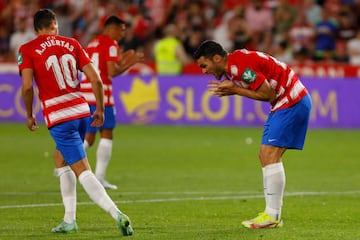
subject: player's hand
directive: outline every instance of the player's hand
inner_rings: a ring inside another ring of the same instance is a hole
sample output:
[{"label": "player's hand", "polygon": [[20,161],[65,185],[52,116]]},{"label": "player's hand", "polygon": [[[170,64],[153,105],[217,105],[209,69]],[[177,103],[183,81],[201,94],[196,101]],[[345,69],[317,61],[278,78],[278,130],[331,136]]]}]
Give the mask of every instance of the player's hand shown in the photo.
[{"label": "player's hand", "polygon": [[210,80],[207,86],[208,90],[208,91],[215,95],[215,91],[216,91],[220,83],[220,82],[215,80],[211,80],[211,82]]},{"label": "player's hand", "polygon": [[38,129],[38,126],[36,121],[34,117],[32,116],[33,117],[28,117],[27,120],[27,126],[30,131],[34,131]]},{"label": "player's hand", "polygon": [[99,127],[103,125],[104,121],[104,113],[101,111],[95,110],[95,111],[92,116],[93,122],[91,124],[92,127]]},{"label": "player's hand", "polygon": [[220,82],[216,81],[212,81],[208,84],[208,88],[213,94],[214,95],[221,97],[224,96],[234,95],[236,93],[235,89],[236,89],[235,83],[234,85],[233,81],[225,79],[226,80],[224,80]]},{"label": "player's hand", "polygon": [[144,60],[144,53],[142,52],[135,52],[135,50],[131,49],[129,49],[120,56],[120,60],[119,63],[122,68],[126,68],[126,69],[135,64]]}]

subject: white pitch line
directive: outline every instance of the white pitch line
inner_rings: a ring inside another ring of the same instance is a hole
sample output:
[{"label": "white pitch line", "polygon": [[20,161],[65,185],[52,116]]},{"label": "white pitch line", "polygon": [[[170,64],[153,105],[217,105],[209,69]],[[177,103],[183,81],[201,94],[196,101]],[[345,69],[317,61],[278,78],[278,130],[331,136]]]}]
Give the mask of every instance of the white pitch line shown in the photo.
[{"label": "white pitch line", "polygon": [[[201,201],[220,200],[224,200],[247,199],[252,199],[263,198],[263,194],[254,194],[256,195],[224,196],[202,197],[188,197],[182,198],[178,197],[174,198],[147,199],[137,200],[129,200],[115,201],[115,203],[120,204],[125,204],[148,203],[169,202],[192,201]],[[285,196],[313,196],[328,195],[326,196],[335,195],[345,195],[360,194],[360,190],[356,191],[332,192],[293,192],[285,193]],[[62,206],[62,203],[45,203],[41,204],[35,204],[13,205],[8,205],[0,206],[0,209],[5,209],[26,208],[47,207],[58,206]],[[93,202],[79,202],[78,205],[93,205]]]},{"label": "white pitch line", "polygon": [[[259,191],[207,191],[183,191],[179,192],[173,191],[165,191],[163,192],[121,192],[120,195],[125,195],[129,196],[136,195],[180,195],[189,195],[210,194],[220,194],[222,195],[227,194],[231,195],[232,194],[242,194],[240,195],[247,194],[259,194]],[[61,193],[57,192],[0,192],[0,196],[22,196],[41,195],[58,195]],[[85,195],[87,193],[83,192],[84,196]]]},{"label": "white pitch line", "polygon": [[[238,194],[236,195],[242,194],[240,195],[249,194],[258,194],[261,192],[257,191],[214,191],[210,192],[206,191],[186,191],[178,192],[172,191],[168,191],[166,192],[121,192],[120,195],[132,196],[139,195],[180,195],[178,194],[185,195],[190,195],[209,194],[226,195],[226,194],[231,195]],[[47,195],[51,196],[52,195],[60,195],[60,192],[0,192],[0,196],[24,196],[41,195],[45,196]],[[87,193],[83,192],[79,194],[87,195],[85,194]]]}]

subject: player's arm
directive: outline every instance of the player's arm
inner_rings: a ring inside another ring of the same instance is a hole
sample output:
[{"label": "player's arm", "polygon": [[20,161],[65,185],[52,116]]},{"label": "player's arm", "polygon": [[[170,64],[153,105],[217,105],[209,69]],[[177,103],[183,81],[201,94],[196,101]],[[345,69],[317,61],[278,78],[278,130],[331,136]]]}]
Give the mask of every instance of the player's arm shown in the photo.
[{"label": "player's arm", "polygon": [[137,63],[143,60],[144,55],[140,52],[135,52],[134,50],[130,49],[122,54],[121,57],[118,62],[110,61],[107,62],[107,66],[108,74],[112,77],[114,77],[121,74],[127,70],[132,66]]},{"label": "player's arm", "polygon": [[29,130],[33,131],[37,129],[37,124],[33,115],[33,100],[34,96],[33,81],[33,70],[29,68],[24,68],[26,69],[21,70],[22,84],[21,92],[26,111],[27,122],[27,126]]},{"label": "player's arm", "polygon": [[92,89],[94,93],[96,100],[96,109],[92,116],[93,118],[93,122],[90,126],[98,127],[102,125],[104,121],[104,98],[103,85],[100,77],[98,73],[95,69],[93,65],[94,64],[88,63],[82,69],[82,70],[90,81],[92,86]]},{"label": "player's arm", "polygon": [[255,100],[266,101],[270,102],[271,103],[275,101],[276,97],[276,95],[275,91],[271,88],[269,82],[266,80],[255,90],[248,89],[235,85],[233,81],[229,80],[225,80],[221,82],[212,81],[209,85],[214,95],[220,96],[235,95],[233,94],[238,95],[250,98]]}]

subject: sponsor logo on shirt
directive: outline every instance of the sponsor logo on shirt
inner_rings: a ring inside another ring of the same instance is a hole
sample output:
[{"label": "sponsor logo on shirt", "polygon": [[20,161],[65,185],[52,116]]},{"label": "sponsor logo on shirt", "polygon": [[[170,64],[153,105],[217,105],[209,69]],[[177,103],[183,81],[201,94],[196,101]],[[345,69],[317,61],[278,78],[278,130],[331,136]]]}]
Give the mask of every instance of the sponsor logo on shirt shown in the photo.
[{"label": "sponsor logo on shirt", "polygon": [[257,76],[257,74],[255,72],[248,68],[247,67],[241,76],[244,81],[248,83],[250,83],[254,82]]},{"label": "sponsor logo on shirt", "polygon": [[18,54],[17,60],[19,65],[21,65],[23,61],[22,54],[21,52],[19,53]]}]

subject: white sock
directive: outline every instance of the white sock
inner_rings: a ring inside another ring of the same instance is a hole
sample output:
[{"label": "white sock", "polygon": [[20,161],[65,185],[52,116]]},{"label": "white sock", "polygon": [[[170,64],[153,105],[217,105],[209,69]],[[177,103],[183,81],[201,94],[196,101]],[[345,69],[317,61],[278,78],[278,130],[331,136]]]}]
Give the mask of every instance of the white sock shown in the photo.
[{"label": "white sock", "polygon": [[83,145],[85,150],[86,150],[91,146],[89,144],[85,139]]},{"label": "white sock", "polygon": [[56,174],[60,179],[60,187],[63,203],[65,210],[64,218],[64,222],[68,223],[72,223],[76,218],[76,177],[74,173],[69,166],[64,166],[66,167],[58,168],[56,170]]},{"label": "white sock", "polygon": [[79,181],[91,199],[99,206],[104,210],[109,213],[116,220],[118,219],[117,212],[119,210],[115,204],[108,195],[104,188],[94,175],[90,170],[85,170],[87,171],[82,172],[79,177]]},{"label": "white sock", "polygon": [[265,168],[263,166],[262,170],[263,176],[263,185],[264,189],[263,192],[264,190],[265,202],[265,206],[267,206],[267,201],[268,203],[267,198],[267,190],[266,185],[267,187],[266,180],[267,180],[265,176],[266,176],[265,172]]},{"label": "white sock", "polygon": [[96,154],[97,158],[96,165],[95,173],[96,177],[100,180],[104,180],[105,178],[106,171],[111,157],[112,151],[112,140],[110,139],[101,138],[99,142]]},{"label": "white sock", "polygon": [[265,211],[267,214],[275,219],[281,219],[281,211],[285,186],[285,173],[284,168],[282,162],[279,163],[271,164],[263,168],[264,178],[264,190],[266,206]]}]

